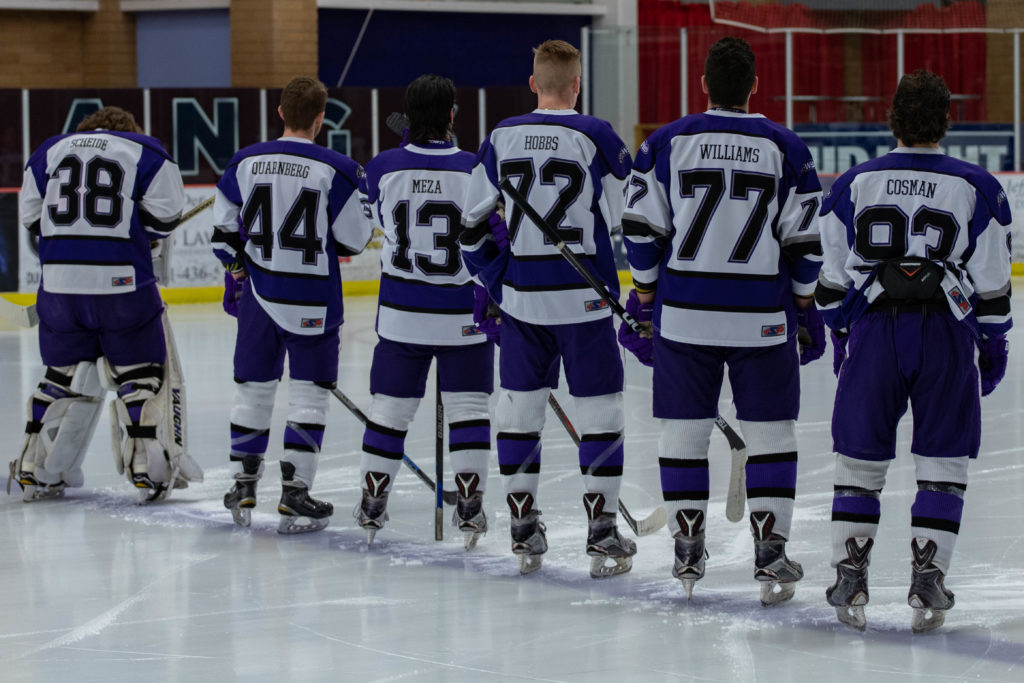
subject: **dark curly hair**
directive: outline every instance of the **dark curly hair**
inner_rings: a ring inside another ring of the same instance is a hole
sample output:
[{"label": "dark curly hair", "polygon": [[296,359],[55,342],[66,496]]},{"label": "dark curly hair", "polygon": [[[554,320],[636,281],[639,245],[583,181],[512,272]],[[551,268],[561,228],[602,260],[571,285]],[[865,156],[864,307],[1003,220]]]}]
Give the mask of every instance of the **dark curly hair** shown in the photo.
[{"label": "dark curly hair", "polygon": [[106,106],[83,119],[76,128],[76,132],[83,132],[101,129],[116,131],[139,133],[143,132],[142,128],[138,125],[133,115],[125,110],[114,106]]},{"label": "dark curly hair", "polygon": [[709,98],[712,104],[724,107],[742,107],[747,103],[755,78],[755,57],[749,45],[745,40],[729,36],[721,39],[712,45],[706,58],[704,72]]},{"label": "dark curly hair", "polygon": [[456,94],[454,84],[450,79],[434,74],[425,74],[414,80],[405,90],[404,107],[410,122],[409,137],[410,142],[421,144],[430,140],[443,140],[447,138],[451,122],[450,116],[455,103]]},{"label": "dark curly hair", "polygon": [[906,146],[937,143],[944,137],[950,125],[950,92],[941,76],[923,69],[918,69],[912,73],[904,75],[901,79],[892,100],[892,106],[888,112],[888,124],[895,137]]}]

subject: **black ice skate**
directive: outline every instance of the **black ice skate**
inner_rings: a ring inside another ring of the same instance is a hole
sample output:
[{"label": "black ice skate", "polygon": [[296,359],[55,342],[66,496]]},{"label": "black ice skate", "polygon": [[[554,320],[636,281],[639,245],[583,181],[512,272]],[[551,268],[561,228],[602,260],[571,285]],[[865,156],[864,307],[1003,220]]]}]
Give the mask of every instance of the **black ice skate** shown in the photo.
[{"label": "black ice skate", "polygon": [[603,578],[625,573],[632,569],[632,557],[636,552],[636,546],[634,542],[621,536],[616,525],[616,514],[604,511],[605,496],[599,493],[585,493],[583,499],[588,518],[588,532],[586,552],[591,558],[590,572],[591,578]]},{"label": "black ice skate", "polygon": [[908,604],[913,608],[912,631],[918,633],[929,631],[939,627],[944,623],[945,611],[953,607],[955,603],[954,594],[944,587],[944,573],[932,562],[937,551],[937,546],[933,541],[923,537],[915,537],[911,543],[913,557],[911,585],[908,595]]},{"label": "black ice skate", "polygon": [[836,568],[837,576],[835,584],[826,590],[826,597],[829,604],[835,607],[838,621],[862,631],[866,629],[866,619],[864,608],[869,599],[867,580],[868,580],[868,568],[873,539],[865,537],[847,538],[845,544],[848,555],[846,560],[839,562]]},{"label": "black ice skate", "polygon": [[787,557],[785,551],[786,538],[773,532],[775,516],[772,512],[760,511],[750,513],[751,530],[754,537],[755,555],[755,567],[754,578],[761,582],[760,598],[763,606],[772,606],[786,601],[792,598],[795,592],[794,583],[804,577],[801,565]]},{"label": "black ice skate", "polygon": [[700,510],[689,509],[677,511],[676,517],[681,530],[675,534],[674,559],[672,575],[682,581],[688,600],[692,599],[692,593],[695,582],[704,576],[707,553],[705,547],[704,520],[704,512]]},{"label": "black ice skate", "polygon": [[243,473],[234,474],[235,484],[224,496],[224,506],[231,512],[234,522],[239,526],[248,528],[251,524],[252,509],[256,507],[256,490],[259,477],[254,475]]},{"label": "black ice skate", "polygon": [[546,526],[539,521],[540,511],[533,509],[533,494],[526,492],[516,492],[508,494],[507,499],[511,512],[511,522],[512,552],[519,556],[520,574],[525,575],[540,569],[542,556],[548,549],[546,538]]},{"label": "black ice skate", "polygon": [[482,507],[483,493],[478,491],[479,475],[475,473],[456,473],[455,480],[458,491],[458,496],[451,523],[464,533],[464,546],[467,551],[475,547],[481,536],[487,533],[487,519]]},{"label": "black ice skate", "polygon": [[389,493],[387,489],[390,482],[390,475],[386,473],[374,472],[367,472],[364,479],[367,487],[362,489],[362,497],[353,510],[353,516],[359,525],[367,532],[367,546],[371,545],[377,531],[383,528],[389,517],[386,509]]},{"label": "black ice skate", "polygon": [[282,486],[282,494],[278,507],[278,511],[281,515],[278,527],[278,533],[285,534],[296,534],[317,531],[327,527],[334,508],[331,503],[312,498],[306,485],[296,481],[283,481]]}]

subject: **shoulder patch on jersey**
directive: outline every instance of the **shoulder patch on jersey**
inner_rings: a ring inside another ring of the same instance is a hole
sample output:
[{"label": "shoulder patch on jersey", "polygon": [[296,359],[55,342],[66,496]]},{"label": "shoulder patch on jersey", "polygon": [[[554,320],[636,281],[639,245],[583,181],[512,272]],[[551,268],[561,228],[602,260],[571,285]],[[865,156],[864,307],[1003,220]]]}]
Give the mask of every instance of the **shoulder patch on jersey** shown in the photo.
[{"label": "shoulder patch on jersey", "polygon": [[644,140],[640,147],[640,152],[644,154],[648,154],[649,152],[649,147],[648,140]]},{"label": "shoulder patch on jersey", "polygon": [[629,156],[629,151],[627,147],[623,145],[619,152],[618,158],[618,162],[620,166],[624,164],[626,160]]},{"label": "shoulder patch on jersey", "polygon": [[1007,201],[1007,196],[1004,190],[1000,190],[997,196],[997,205],[1001,205]]},{"label": "shoulder patch on jersey", "polygon": [[815,166],[813,158],[809,158],[806,162],[802,167],[801,172],[804,173],[815,170]]}]

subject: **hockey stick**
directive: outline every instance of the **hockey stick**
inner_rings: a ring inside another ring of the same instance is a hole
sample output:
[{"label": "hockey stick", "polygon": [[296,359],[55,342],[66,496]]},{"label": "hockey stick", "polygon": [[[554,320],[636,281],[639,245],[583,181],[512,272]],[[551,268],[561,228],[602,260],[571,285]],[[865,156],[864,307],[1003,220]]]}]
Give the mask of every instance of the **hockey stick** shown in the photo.
[{"label": "hockey stick", "polygon": [[[501,179],[499,187],[513,202],[551,241],[561,254],[596,292],[606,301],[612,309],[633,332],[641,333],[640,325],[611,294],[605,285],[593,275],[567,246],[556,227],[552,226],[534,209],[506,176]],[[726,437],[732,450],[732,459],[726,515],[730,521],[736,522],[742,520],[745,503],[745,478],[746,446],[742,439],[728,423],[718,414],[715,419],[715,424]]]},{"label": "hockey stick", "polygon": [[[638,520],[632,516],[620,498],[618,502],[618,508],[626,522],[637,536],[646,536],[662,528],[667,522],[667,514],[665,508],[661,506],[657,507],[648,517]],[[566,414],[552,393],[549,393],[548,401],[549,405],[553,410],[577,447],[580,445],[580,437]]]},{"label": "hockey stick", "polygon": [[[335,388],[330,391],[363,425],[367,424],[368,418],[355,403],[350,400],[340,389]],[[434,481],[416,465],[414,461],[403,453],[403,463],[411,470],[432,490],[436,491],[436,486]],[[444,491],[442,495],[444,503],[452,505],[457,501],[457,491]]]},{"label": "hockey stick", "polygon": [[436,498],[436,505],[434,518],[435,534],[435,541],[443,541],[443,471],[444,437],[443,433],[444,417],[444,411],[441,394],[439,371],[436,377],[435,440],[435,477],[440,486],[435,486]]},{"label": "hockey stick", "polygon": [[[23,328],[30,328],[38,325],[38,316],[35,303],[23,306],[10,301],[4,297],[0,296],[0,317],[9,322]],[[182,215],[175,224],[175,228],[186,222],[214,204],[216,195],[212,195]]]}]

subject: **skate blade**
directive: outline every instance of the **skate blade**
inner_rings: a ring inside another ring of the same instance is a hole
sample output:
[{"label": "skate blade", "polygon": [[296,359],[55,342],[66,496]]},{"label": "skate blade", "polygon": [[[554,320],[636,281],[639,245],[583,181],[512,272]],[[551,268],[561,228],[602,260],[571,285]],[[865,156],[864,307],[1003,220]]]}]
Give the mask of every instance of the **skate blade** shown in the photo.
[{"label": "skate blade", "polygon": [[[629,572],[632,567],[632,557],[595,556],[591,558],[590,573],[591,577],[596,579],[605,578],[622,574]],[[611,564],[607,564],[610,560]]]},{"label": "skate blade", "polygon": [[64,497],[66,488],[62,485],[43,486],[22,482],[23,490],[23,502],[35,502],[56,499]]},{"label": "skate blade", "polygon": [[371,546],[375,537],[378,528],[374,527],[364,527],[366,534],[366,543],[367,547]]},{"label": "skate blade", "polygon": [[243,507],[240,505],[229,510],[236,525],[247,528],[251,526],[251,516],[252,512],[251,507]]},{"label": "skate blade", "polygon": [[775,581],[769,581],[761,583],[760,595],[760,599],[763,606],[768,607],[776,605],[790,600],[795,595],[795,584],[792,582],[782,583]]},{"label": "skate blade", "polygon": [[519,570],[521,575],[527,575],[540,569],[542,564],[542,555],[521,554],[523,555],[518,555],[519,561]]},{"label": "skate blade", "polygon": [[486,532],[474,531],[464,531],[464,549],[467,551],[471,550],[475,548],[479,540]]},{"label": "skate blade", "polygon": [[692,600],[692,595],[696,580],[691,578],[689,579],[685,578],[681,579],[688,602]]},{"label": "skate blade", "polygon": [[327,527],[329,523],[330,517],[316,518],[311,518],[303,516],[281,515],[277,531],[280,534],[297,534],[313,532],[321,530]]},{"label": "skate blade", "polygon": [[862,631],[866,630],[866,617],[863,605],[849,605],[847,606],[839,606],[835,608],[837,617],[840,622],[857,630]]},{"label": "skate blade", "polygon": [[935,629],[939,627],[944,623],[945,617],[945,610],[938,610],[921,606],[923,604],[917,596],[912,596],[909,602],[913,608],[913,612],[911,624],[912,632],[917,633],[927,632]]}]

